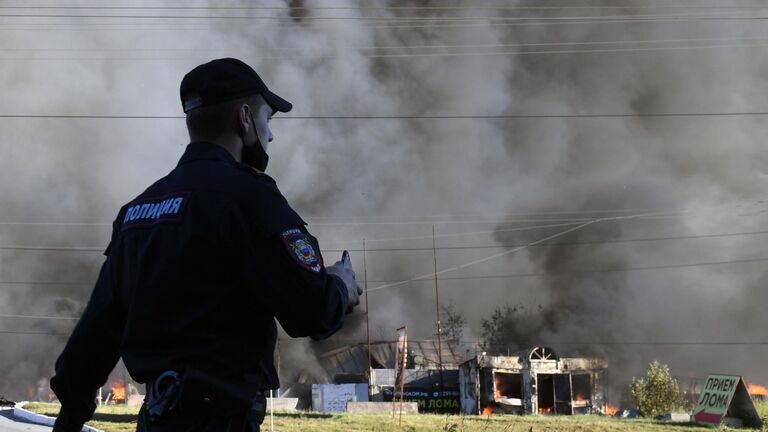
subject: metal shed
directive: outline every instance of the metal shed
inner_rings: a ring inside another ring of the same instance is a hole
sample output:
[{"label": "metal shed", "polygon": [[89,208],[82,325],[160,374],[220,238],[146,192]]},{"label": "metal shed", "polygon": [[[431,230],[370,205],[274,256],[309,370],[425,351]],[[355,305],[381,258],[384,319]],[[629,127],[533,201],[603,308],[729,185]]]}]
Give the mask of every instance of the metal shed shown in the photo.
[{"label": "metal shed", "polygon": [[569,415],[602,412],[605,404],[603,374],[607,366],[607,360],[600,358],[561,358],[550,347],[536,347],[508,356],[491,356],[479,355],[459,365],[460,404],[462,412],[470,414],[488,414],[492,413]]}]

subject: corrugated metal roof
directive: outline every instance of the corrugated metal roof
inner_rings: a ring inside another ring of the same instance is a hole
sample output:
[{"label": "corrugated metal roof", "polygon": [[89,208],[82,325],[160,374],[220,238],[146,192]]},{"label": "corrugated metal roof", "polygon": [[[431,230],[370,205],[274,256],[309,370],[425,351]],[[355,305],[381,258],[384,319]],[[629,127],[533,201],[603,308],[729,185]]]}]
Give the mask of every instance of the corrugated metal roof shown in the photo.
[{"label": "corrugated metal roof", "polygon": [[[340,373],[366,373],[368,365],[367,343],[362,343],[338,348],[321,355],[320,361],[331,376]],[[439,360],[438,355],[438,344],[436,340],[408,341],[408,368],[423,369],[438,369]],[[375,342],[371,344],[371,361],[373,369],[385,369],[394,368],[395,364],[394,355],[395,342]],[[453,341],[442,341],[441,348],[443,369],[457,369],[459,364],[475,353],[470,353],[466,348]]]},{"label": "corrugated metal roof", "polygon": [[[441,380],[440,371],[436,370],[406,370],[404,378],[405,385],[426,387],[433,386],[437,386]],[[374,369],[374,383],[379,386],[384,387],[392,387],[395,383],[395,373],[394,369]],[[458,387],[459,374],[457,370],[443,370],[442,375],[443,385],[454,387]]]}]

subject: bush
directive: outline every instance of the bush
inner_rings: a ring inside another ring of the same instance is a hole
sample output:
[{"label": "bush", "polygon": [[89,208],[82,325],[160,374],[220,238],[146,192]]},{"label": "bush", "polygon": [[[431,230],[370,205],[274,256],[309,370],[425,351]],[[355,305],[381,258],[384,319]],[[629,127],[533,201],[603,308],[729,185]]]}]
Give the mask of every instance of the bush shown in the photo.
[{"label": "bush", "polygon": [[640,415],[647,417],[654,417],[668,413],[682,406],[682,400],[677,381],[672,377],[668,366],[655,361],[650,363],[646,377],[637,379],[633,378],[630,388],[631,393]]}]

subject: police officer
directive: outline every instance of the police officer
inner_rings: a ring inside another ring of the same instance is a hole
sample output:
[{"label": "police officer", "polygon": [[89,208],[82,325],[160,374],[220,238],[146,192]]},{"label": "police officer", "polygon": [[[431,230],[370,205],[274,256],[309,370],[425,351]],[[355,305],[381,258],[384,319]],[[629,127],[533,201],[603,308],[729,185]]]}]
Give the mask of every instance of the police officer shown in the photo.
[{"label": "police officer", "polygon": [[275,317],[291,337],[326,338],[341,328],[345,316],[359,301],[360,289],[347,259],[326,268],[316,239],[306,230],[305,223],[288,204],[271,178],[264,173],[268,160],[268,145],[273,139],[268,123],[273,113],[290,111],[293,105],[270,91],[253,69],[237,59],[225,58],[197,66],[182,79],[180,94],[191,142],[174,169],[121,209],[114,222],[112,236],[98,280],[84,312],[57,361],[51,387],[63,405],[53,431],[79,431],[95,410],[95,391],[104,384],[120,356],[133,379],[147,385],[147,396],[139,414],[138,431],[257,431],[264,416],[266,391],[280,387],[272,359],[277,335]]}]

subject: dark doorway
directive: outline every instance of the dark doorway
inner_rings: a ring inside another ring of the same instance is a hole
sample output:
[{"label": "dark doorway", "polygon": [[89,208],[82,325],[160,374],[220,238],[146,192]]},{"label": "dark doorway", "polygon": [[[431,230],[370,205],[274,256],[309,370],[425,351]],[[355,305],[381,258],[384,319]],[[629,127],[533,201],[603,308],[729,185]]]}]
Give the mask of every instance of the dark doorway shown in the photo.
[{"label": "dark doorway", "polygon": [[571,384],[571,378],[569,374],[537,374],[537,390],[538,412],[540,414],[572,415],[572,410],[571,401],[572,397]]},{"label": "dark doorway", "polygon": [[550,374],[537,374],[537,391],[538,413],[541,414],[554,414],[555,403],[554,382],[554,375]]},{"label": "dark doorway", "polygon": [[571,385],[571,376],[568,374],[559,374],[554,375],[555,391],[554,389],[555,397],[555,414],[560,415],[573,415],[571,403],[572,398]]}]

